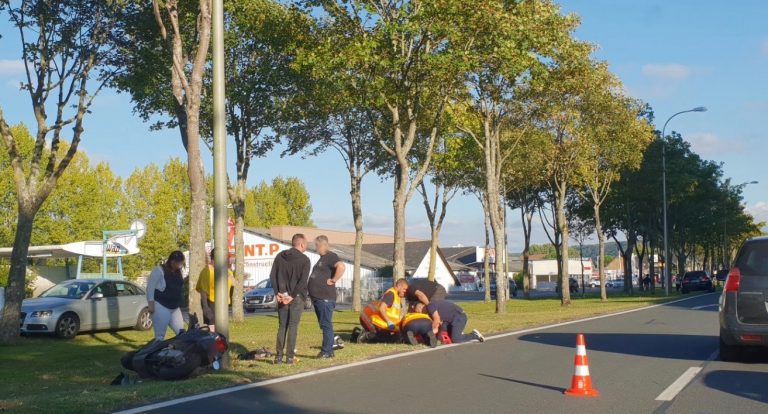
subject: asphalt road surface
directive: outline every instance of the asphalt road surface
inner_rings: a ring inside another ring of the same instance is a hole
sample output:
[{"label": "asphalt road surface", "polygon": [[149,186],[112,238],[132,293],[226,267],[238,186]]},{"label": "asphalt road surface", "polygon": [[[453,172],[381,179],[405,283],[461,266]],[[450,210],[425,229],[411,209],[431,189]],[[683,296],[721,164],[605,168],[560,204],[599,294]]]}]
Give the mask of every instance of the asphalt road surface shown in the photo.
[{"label": "asphalt road surface", "polygon": [[[182,403],[156,410],[163,413],[217,412],[228,413],[378,413],[392,411],[411,413],[696,413],[768,413],[768,362],[764,352],[754,352],[745,363],[725,363],[718,360],[717,294],[706,294],[685,301],[634,312],[496,338],[480,343],[449,347],[301,378]],[[593,383],[601,395],[595,398],[564,397],[563,390],[570,385],[576,333],[585,333]]]}]

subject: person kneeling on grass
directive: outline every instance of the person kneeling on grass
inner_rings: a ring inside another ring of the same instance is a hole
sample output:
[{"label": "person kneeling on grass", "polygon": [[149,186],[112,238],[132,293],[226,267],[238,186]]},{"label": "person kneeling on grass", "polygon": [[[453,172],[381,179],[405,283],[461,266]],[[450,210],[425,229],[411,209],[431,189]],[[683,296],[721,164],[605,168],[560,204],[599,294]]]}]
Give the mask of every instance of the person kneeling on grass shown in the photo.
[{"label": "person kneeling on grass", "polygon": [[423,344],[435,348],[438,342],[436,335],[433,331],[431,319],[427,314],[414,312],[406,315],[401,324],[401,331],[403,342],[413,345]]},{"label": "person kneeling on grass", "polygon": [[360,314],[360,322],[364,329],[357,328],[353,331],[352,338],[352,342],[368,342],[375,340],[378,342],[396,342],[401,338],[400,333],[400,327],[405,314],[403,307],[403,299],[409,283],[404,279],[399,279],[392,288],[386,290],[380,301],[375,301],[370,303],[364,307]]},{"label": "person kneeling on grass", "polygon": [[483,343],[485,339],[479,331],[475,329],[469,334],[464,334],[463,331],[467,324],[468,320],[467,316],[464,310],[454,303],[447,300],[435,300],[426,305],[418,302],[415,306],[416,311],[426,313],[432,320],[432,331],[436,336],[442,327],[447,331],[453,343],[460,343],[475,340]]}]

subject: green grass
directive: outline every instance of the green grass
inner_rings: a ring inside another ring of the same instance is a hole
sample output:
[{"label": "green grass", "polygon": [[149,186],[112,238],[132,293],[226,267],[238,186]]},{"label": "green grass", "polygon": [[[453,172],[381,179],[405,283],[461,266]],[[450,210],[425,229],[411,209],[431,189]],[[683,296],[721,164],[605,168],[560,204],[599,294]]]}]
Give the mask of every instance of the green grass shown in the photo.
[{"label": "green grass", "polygon": [[[292,366],[275,366],[268,362],[233,360],[232,371],[206,374],[188,380],[175,382],[147,381],[133,386],[113,387],[108,384],[121,370],[119,359],[126,352],[137,348],[151,339],[151,333],[126,330],[81,335],[69,341],[45,337],[21,338],[16,344],[0,347],[0,412],[53,412],[60,413],[105,412],[184,395],[189,395],[209,390],[302,372],[323,367],[368,359],[378,356],[406,351],[414,348],[401,344],[348,344],[333,361],[315,359],[321,336],[314,313],[305,311],[300,327],[298,343],[299,364]],[[469,316],[469,329],[477,328],[487,335],[545,324],[554,323],[644,306],[672,299],[658,296],[615,296],[605,303],[594,297],[576,298],[569,307],[562,307],[557,299],[514,300],[507,303],[507,314],[496,315],[494,303],[470,302],[461,303]],[[272,315],[246,318],[245,322],[230,325],[232,355],[264,346],[274,349],[277,320]],[[358,325],[357,314],[350,311],[339,311],[334,316],[336,330],[346,339],[353,328]]]}]

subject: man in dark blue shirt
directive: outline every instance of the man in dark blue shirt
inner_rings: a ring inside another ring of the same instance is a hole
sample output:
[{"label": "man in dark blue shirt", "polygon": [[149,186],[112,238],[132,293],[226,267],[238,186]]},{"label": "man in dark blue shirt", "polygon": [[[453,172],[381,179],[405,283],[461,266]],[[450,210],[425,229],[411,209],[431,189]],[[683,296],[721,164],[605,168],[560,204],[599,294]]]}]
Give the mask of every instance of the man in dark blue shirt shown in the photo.
[{"label": "man in dark blue shirt", "polygon": [[427,313],[432,320],[432,327],[433,333],[437,334],[441,327],[447,331],[453,343],[460,343],[472,340],[477,340],[482,343],[485,340],[482,334],[476,329],[469,334],[464,334],[463,331],[467,324],[468,320],[467,316],[463,309],[451,301],[445,300],[432,300],[427,306],[420,303],[415,305],[416,311]]}]

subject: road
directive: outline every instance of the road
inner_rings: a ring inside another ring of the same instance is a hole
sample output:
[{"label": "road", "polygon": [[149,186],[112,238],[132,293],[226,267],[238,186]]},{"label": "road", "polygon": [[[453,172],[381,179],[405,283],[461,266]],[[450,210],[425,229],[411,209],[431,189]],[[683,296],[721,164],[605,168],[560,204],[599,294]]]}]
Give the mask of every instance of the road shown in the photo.
[{"label": "road", "polygon": [[[735,413],[744,414],[768,412],[768,368],[764,355],[750,355],[748,363],[724,363],[717,359],[717,294],[706,294],[681,302],[633,312],[494,338],[486,342],[444,348],[248,389],[166,407],[155,411],[163,413],[215,412],[238,413],[379,413],[391,410],[431,413],[486,413],[529,412],[542,413]],[[598,398],[584,399],[563,396],[563,390],[571,383],[575,338],[577,333],[585,333],[593,383],[600,393]],[[688,373],[693,377],[689,384],[683,381]]]}]

